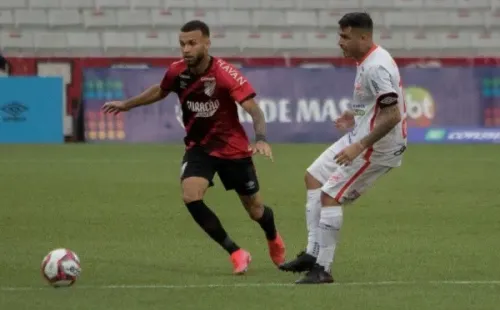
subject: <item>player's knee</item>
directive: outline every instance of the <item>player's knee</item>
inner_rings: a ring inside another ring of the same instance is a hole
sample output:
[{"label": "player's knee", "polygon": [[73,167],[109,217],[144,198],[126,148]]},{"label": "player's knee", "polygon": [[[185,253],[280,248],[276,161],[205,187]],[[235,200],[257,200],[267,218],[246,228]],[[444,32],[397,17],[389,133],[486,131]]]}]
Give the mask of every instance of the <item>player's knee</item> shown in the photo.
[{"label": "player's knee", "polygon": [[322,206],[341,206],[340,202],[334,197],[331,196],[324,192],[321,192],[321,202]]},{"label": "player's knee", "polygon": [[203,198],[203,196],[197,193],[189,191],[183,191],[182,196],[183,202],[186,204],[193,203],[191,202],[202,200]]},{"label": "player's knee", "polygon": [[185,204],[188,204],[192,202],[202,200],[204,196],[207,186],[204,182],[198,182],[198,180],[191,180],[187,179],[182,182],[182,198]]},{"label": "player's knee", "polygon": [[304,177],[304,181],[307,189],[310,190],[318,189],[322,187],[322,184],[314,177],[307,171],[306,172]]},{"label": "player's knee", "polygon": [[264,205],[262,200],[259,194],[254,194],[256,195],[246,196],[240,196],[240,199],[247,212],[252,220],[257,220],[261,218],[264,211]]}]

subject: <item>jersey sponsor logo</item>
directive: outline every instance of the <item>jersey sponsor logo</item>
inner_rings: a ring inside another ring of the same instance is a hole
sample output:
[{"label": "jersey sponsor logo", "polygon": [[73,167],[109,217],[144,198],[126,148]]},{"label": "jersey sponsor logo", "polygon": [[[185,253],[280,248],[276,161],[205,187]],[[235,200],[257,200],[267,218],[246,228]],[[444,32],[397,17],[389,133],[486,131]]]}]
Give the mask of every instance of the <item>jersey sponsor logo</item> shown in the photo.
[{"label": "jersey sponsor logo", "polygon": [[220,104],[218,100],[211,100],[204,102],[192,101],[188,100],[186,103],[187,108],[191,111],[195,113],[195,117],[204,118],[212,117],[220,107]]},{"label": "jersey sponsor logo", "polygon": [[219,59],[217,63],[222,70],[229,74],[240,86],[246,83],[247,81],[241,74],[238,70],[232,67],[232,66],[220,59]]}]

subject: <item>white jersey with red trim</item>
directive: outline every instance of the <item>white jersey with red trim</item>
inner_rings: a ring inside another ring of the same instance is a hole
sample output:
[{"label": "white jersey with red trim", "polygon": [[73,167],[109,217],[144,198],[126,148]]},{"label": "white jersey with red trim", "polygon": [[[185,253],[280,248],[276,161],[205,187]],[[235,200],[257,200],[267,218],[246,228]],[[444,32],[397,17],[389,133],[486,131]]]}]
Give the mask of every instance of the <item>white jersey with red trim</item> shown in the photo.
[{"label": "white jersey with red trim", "polygon": [[382,108],[387,105],[398,104],[402,115],[402,121],[384,137],[374,144],[372,148],[367,149],[363,155],[366,160],[371,162],[380,164],[385,166],[396,167],[401,165],[402,154],[406,148],[407,141],[406,136],[406,109],[401,79],[398,67],[391,55],[386,50],[379,46],[373,46],[369,53],[365,57],[358,65],[355,81],[353,99],[351,108],[355,115],[355,126],[348,136],[351,143],[357,142],[370,133],[376,125],[378,120],[377,116]]}]

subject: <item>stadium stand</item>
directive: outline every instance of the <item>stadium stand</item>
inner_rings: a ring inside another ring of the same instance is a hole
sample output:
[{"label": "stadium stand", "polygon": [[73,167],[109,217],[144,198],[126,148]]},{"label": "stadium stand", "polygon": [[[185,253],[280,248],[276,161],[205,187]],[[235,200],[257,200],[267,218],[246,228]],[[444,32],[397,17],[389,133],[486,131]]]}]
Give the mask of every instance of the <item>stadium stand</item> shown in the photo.
[{"label": "stadium stand", "polygon": [[453,49],[453,56],[492,56],[500,54],[500,0],[255,0],[251,1],[243,0],[1,0],[0,5],[0,45],[5,52],[32,52],[36,54],[76,54],[84,52],[88,55],[176,55],[178,29],[186,20],[199,19],[206,21],[213,29],[215,50],[222,54],[243,51],[248,55],[271,55],[279,53],[318,55],[330,55],[337,47],[336,27],[339,17],[347,11],[364,10],[371,14],[376,24],[376,40],[397,56],[411,55],[442,56]]}]

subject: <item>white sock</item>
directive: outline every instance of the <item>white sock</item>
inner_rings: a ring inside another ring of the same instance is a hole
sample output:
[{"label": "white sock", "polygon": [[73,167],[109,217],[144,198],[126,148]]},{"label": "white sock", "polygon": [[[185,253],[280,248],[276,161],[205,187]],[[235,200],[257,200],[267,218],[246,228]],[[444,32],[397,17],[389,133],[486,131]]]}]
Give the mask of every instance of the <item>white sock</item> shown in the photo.
[{"label": "white sock", "polygon": [[329,272],[334,258],[335,249],[339,238],[339,232],[343,222],[343,211],[341,206],[330,206],[321,208],[321,214],[319,228],[319,240],[320,248],[317,260],[317,263],[325,268],[325,270]]},{"label": "white sock", "polygon": [[315,257],[317,257],[319,253],[319,227],[321,208],[321,189],[317,189],[313,190],[307,190],[306,216],[306,220],[308,233],[308,241],[307,245],[306,252],[307,253]]}]

